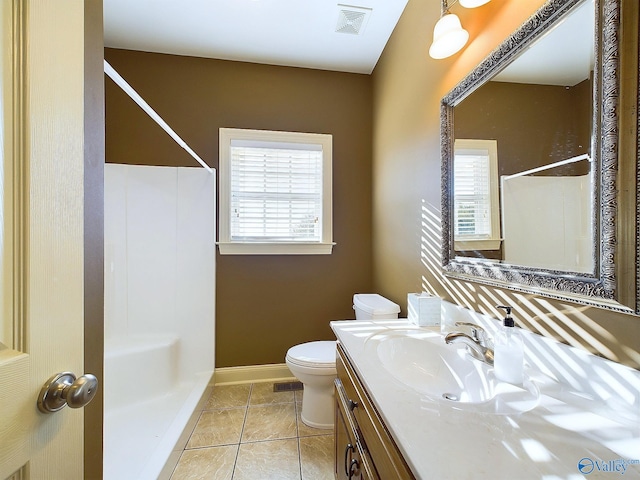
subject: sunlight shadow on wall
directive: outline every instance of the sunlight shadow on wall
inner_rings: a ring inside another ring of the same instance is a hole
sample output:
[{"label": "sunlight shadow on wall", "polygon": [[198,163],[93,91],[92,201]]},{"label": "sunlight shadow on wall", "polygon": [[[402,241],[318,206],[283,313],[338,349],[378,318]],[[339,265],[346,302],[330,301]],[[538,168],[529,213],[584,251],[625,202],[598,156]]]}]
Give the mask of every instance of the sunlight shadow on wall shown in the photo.
[{"label": "sunlight shadow on wall", "polygon": [[624,339],[618,338],[586,313],[597,308],[575,304],[570,304],[539,296],[470,282],[445,276],[442,269],[441,222],[441,213],[438,208],[423,199],[421,207],[421,227],[420,258],[425,270],[421,277],[422,287],[424,291],[437,295],[456,304],[497,319],[503,318],[503,312],[495,307],[499,305],[510,305],[514,307],[514,318],[519,326],[569,345],[583,349],[591,353],[637,368],[640,364],[640,353],[626,346]]},{"label": "sunlight shadow on wall", "polygon": [[422,201],[420,254],[421,262],[427,270],[428,275],[422,275],[422,287],[424,291],[437,295],[442,296],[443,289],[447,294],[445,297],[456,303],[464,305],[469,308],[473,308],[469,302],[473,298],[463,288],[450,282],[442,275],[441,236],[441,229],[440,212],[432,206],[426,204],[424,198]]}]

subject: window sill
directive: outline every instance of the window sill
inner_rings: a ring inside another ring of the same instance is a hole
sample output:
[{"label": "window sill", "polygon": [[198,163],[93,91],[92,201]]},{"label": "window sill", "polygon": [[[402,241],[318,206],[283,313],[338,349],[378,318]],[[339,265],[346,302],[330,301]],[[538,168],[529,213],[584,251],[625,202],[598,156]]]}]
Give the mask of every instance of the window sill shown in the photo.
[{"label": "window sill", "polygon": [[484,250],[499,250],[501,245],[501,239],[469,239],[467,240],[458,240],[454,241],[454,249],[457,251]]},{"label": "window sill", "polygon": [[217,244],[221,255],[324,255],[332,253],[332,249],[335,243],[270,243],[248,242],[218,242]]}]

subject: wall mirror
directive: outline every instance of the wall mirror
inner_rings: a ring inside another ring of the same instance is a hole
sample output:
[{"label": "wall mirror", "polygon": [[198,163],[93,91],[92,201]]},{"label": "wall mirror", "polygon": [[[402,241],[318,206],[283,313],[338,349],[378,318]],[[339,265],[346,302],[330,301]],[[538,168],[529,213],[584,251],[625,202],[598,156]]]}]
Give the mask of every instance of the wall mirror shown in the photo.
[{"label": "wall mirror", "polygon": [[[638,249],[635,227],[638,223],[637,190],[638,116],[623,113],[629,104],[634,112],[637,105],[637,24],[633,42],[624,39],[624,50],[621,23],[626,0],[550,0],[443,98],[441,108],[443,268],[448,275],[628,312],[639,312]],[[625,18],[637,16],[637,5]],[[624,72],[636,70],[629,82]]]}]

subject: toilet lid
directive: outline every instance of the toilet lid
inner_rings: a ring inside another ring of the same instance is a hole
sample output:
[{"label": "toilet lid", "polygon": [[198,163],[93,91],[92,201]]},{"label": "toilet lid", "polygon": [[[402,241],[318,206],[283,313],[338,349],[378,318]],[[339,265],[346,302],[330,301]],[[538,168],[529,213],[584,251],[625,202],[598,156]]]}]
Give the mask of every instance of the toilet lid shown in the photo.
[{"label": "toilet lid", "polygon": [[287,358],[292,362],[303,366],[314,367],[335,367],[336,359],[336,341],[316,341],[302,344],[291,347],[287,353]]}]

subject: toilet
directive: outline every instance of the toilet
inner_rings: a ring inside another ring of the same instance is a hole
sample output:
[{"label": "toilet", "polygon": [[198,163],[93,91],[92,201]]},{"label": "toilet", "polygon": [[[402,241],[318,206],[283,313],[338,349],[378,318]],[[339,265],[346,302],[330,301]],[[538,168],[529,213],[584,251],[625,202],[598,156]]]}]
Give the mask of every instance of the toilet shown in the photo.
[{"label": "toilet", "polygon": [[[322,429],[331,429],[334,425],[334,399],[333,395],[334,381],[336,377],[336,341],[313,341],[294,346],[289,349],[285,357],[286,364],[292,373],[304,386],[301,417],[303,423],[311,427]],[[401,308],[396,304],[378,294],[355,294],[353,298],[353,307],[356,313],[356,319],[388,319],[397,318]]]}]

